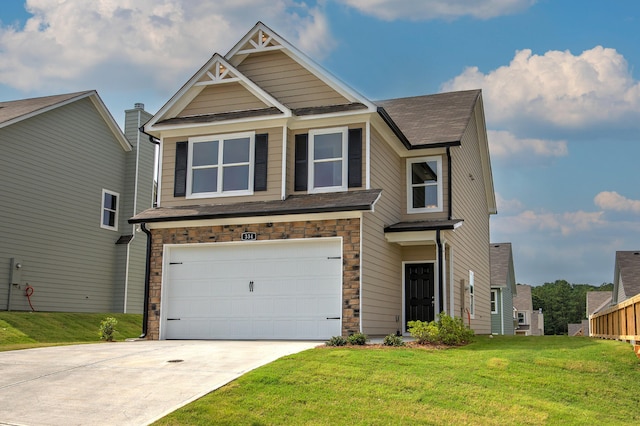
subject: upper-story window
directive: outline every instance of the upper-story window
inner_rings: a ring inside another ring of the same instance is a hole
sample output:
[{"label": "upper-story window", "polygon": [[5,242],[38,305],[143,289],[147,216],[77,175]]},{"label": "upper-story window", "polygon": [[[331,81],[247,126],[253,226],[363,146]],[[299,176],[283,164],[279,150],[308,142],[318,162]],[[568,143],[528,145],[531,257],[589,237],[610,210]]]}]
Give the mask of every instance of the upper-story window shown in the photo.
[{"label": "upper-story window", "polygon": [[119,195],[118,193],[104,189],[102,191],[101,225],[101,227],[106,229],[117,230],[118,226],[118,217]]},{"label": "upper-story window", "polygon": [[254,153],[255,134],[252,132],[223,135],[194,137],[189,139],[189,151],[187,181],[187,198],[198,198],[222,196],[250,195],[253,193]]},{"label": "upper-story window", "polygon": [[341,128],[337,128],[313,130],[309,132],[309,164],[308,174],[310,186],[309,192],[323,192],[347,190],[347,154],[348,150],[347,137],[348,130],[345,126]]},{"label": "upper-story window", "polygon": [[422,157],[407,159],[407,196],[408,204],[407,209],[409,213],[439,212],[443,210],[443,206],[442,195],[443,191],[442,184],[442,157]]}]

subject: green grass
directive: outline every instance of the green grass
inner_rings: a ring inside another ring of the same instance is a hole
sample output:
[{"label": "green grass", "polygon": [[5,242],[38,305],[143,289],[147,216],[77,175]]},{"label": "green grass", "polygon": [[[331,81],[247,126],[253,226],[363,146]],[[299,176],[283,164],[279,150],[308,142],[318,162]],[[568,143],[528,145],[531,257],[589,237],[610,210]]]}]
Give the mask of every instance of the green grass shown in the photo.
[{"label": "green grass", "polygon": [[142,314],[84,313],[36,312],[6,312],[0,312],[0,351],[66,344],[95,342],[100,342],[99,329],[100,322],[109,315],[118,320],[117,331],[115,335],[115,340],[138,337],[141,333]]},{"label": "green grass", "polygon": [[620,342],[561,336],[489,338],[480,335],[474,343],[464,347],[442,350],[429,350],[409,348],[318,348],[283,358],[251,372],[160,420],[156,425],[274,425],[285,424],[308,425],[402,425],[425,424],[444,425],[457,424],[501,425],[508,424],[535,425],[636,424],[640,419],[640,363],[629,344]]}]

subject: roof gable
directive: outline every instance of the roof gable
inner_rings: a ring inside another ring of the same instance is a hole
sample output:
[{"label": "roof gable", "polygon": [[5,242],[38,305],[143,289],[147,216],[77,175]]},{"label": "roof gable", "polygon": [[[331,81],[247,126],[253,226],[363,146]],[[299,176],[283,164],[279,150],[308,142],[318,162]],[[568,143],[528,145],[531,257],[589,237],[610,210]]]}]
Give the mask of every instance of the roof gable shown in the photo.
[{"label": "roof gable", "polygon": [[490,282],[492,287],[511,287],[513,292],[515,293],[515,281],[513,264],[512,249],[511,243],[494,243],[490,245]]},{"label": "roof gable", "polygon": [[[234,85],[244,91],[251,97],[263,104],[264,108],[257,108],[253,107],[246,110],[254,112],[247,117],[239,115],[234,116],[235,119],[244,119],[256,116],[255,112],[262,109],[272,111],[268,115],[272,114],[273,109],[280,111],[278,115],[286,117],[291,116],[291,111],[272,96],[240,72],[223,57],[216,53],[153,117],[145,126],[145,131],[152,132],[157,124],[168,124],[175,125],[184,124],[177,118],[189,118],[206,115],[214,116],[217,114],[189,114],[189,107],[204,92],[215,97],[215,90],[211,90],[214,86]],[[218,111],[218,114],[235,113],[240,111],[230,106],[227,111]],[[185,123],[193,123],[193,120],[184,120]],[[211,117],[214,122],[215,117]]]},{"label": "roof gable", "polygon": [[225,56],[233,65],[238,66],[250,56],[267,52],[280,51],[297,63],[307,71],[347,100],[348,103],[357,103],[365,105],[371,111],[375,111],[375,105],[351,88],[343,83],[287,41],[261,22],[258,22]]},{"label": "roof gable", "polygon": [[87,91],[19,100],[3,102],[0,102],[0,129],[22,121],[86,98],[90,99],[98,112],[122,147],[126,151],[132,151],[131,145],[95,90]]}]

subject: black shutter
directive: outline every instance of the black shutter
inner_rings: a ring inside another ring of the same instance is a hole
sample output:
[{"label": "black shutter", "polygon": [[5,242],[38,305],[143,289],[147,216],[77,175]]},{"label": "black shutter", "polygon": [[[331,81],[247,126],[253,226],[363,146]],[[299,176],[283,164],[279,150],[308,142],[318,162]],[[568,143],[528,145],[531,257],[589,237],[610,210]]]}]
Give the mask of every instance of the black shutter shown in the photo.
[{"label": "black shutter", "polygon": [[254,180],[254,191],[267,191],[267,168],[268,146],[268,134],[259,134],[255,135]]},{"label": "black shutter", "polygon": [[308,134],[299,134],[295,136],[295,154],[294,187],[295,191],[307,191],[308,171]]},{"label": "black shutter", "polygon": [[362,186],[362,129],[358,128],[359,129],[349,129],[348,134],[348,186],[349,188]]},{"label": "black shutter", "polygon": [[187,170],[188,154],[188,142],[177,142],[176,145],[175,166],[174,177],[174,197],[182,197],[186,195]]}]

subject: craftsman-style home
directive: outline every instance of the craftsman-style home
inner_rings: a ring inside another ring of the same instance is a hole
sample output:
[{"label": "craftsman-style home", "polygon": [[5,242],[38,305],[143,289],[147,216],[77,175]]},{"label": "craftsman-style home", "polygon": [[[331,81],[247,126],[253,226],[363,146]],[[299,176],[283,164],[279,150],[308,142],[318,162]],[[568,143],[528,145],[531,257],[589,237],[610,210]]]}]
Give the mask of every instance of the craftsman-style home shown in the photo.
[{"label": "craftsman-style home", "polygon": [[145,331],[151,339],[320,339],[360,332],[375,336],[406,332],[408,320],[434,320],[441,311],[464,319],[477,333],[488,334],[491,330],[490,298],[489,218],[496,210],[481,91],[473,90],[372,102],[338,80],[265,25],[260,22],[225,55],[215,54],[158,112],[143,128],[160,146],[159,205],[134,216],[129,222],[139,224],[150,237]]}]

